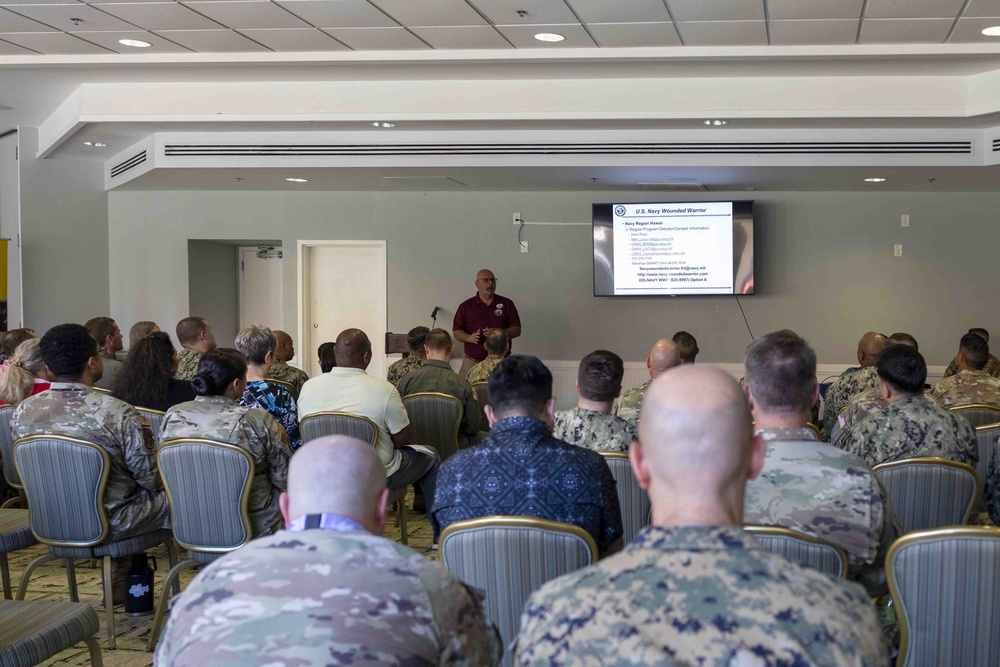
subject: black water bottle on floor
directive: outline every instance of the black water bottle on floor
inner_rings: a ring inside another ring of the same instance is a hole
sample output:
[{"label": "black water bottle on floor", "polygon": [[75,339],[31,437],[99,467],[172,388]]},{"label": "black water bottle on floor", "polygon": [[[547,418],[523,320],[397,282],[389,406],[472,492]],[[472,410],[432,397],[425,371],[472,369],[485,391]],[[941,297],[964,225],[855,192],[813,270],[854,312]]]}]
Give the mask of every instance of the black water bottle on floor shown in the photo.
[{"label": "black water bottle on floor", "polygon": [[[153,594],[154,572],[156,568],[156,559],[143,553],[131,556],[131,564],[125,576],[125,612],[130,615],[135,616],[151,614],[154,608]],[[149,557],[154,561],[151,569],[148,561]]]}]

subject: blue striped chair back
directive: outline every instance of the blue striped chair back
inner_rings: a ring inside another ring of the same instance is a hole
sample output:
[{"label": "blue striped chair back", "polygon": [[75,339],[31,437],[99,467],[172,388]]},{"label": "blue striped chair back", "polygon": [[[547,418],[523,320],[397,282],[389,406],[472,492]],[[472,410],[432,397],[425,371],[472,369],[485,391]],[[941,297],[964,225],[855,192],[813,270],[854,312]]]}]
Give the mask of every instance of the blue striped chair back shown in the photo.
[{"label": "blue striped chair back", "polygon": [[435,392],[421,392],[404,396],[402,400],[410,421],[411,437],[412,442],[433,447],[438,453],[442,461],[458,451],[459,445],[458,436],[464,413],[462,402],[454,396]]},{"label": "blue striped chair back", "polygon": [[632,470],[628,454],[623,452],[600,451],[607,463],[616,482],[616,488],[622,517],[624,544],[629,544],[635,535],[649,524],[651,507],[647,491],[641,488]]},{"label": "blue striped chair back", "polygon": [[377,440],[378,432],[376,424],[371,420],[365,417],[344,412],[323,412],[308,415],[300,419],[300,432],[304,442],[328,435],[347,435],[371,443],[374,448]]},{"label": "blue striped chair back", "polygon": [[748,525],[743,528],[767,549],[807,568],[818,570],[834,577],[846,578],[848,570],[848,557],[843,549],[823,539],[778,526]]},{"label": "blue striped chair back", "polygon": [[592,537],[578,526],[531,517],[495,516],[457,522],[447,527],[440,537],[440,552],[444,566],[464,582],[486,592],[485,609],[488,619],[497,626],[504,645],[503,665],[513,665],[513,647],[519,630],[521,613],[529,596],[549,580],[587,566],[597,560],[597,547]]},{"label": "blue striped chair back", "polygon": [[[976,434],[979,456],[976,468],[981,484],[989,478],[989,471],[1000,436],[1000,422],[976,427]],[[983,490],[982,488],[976,507],[977,511],[986,511]]]},{"label": "blue striped chair back", "polygon": [[251,538],[252,532],[248,511],[249,496],[254,473],[254,462],[246,451],[234,445],[199,439],[173,439],[163,443],[156,454],[160,473],[170,502],[174,537],[184,549],[201,553],[222,553],[236,549]]},{"label": "blue striped chair back", "polygon": [[110,465],[109,454],[96,444],[79,439],[56,435],[33,435],[14,441],[14,459],[30,505],[30,522],[32,531],[38,541],[49,546],[84,547],[96,545],[105,540],[109,533],[109,525],[103,501]]},{"label": "blue striped chair back", "polygon": [[885,489],[901,526],[902,534],[948,526],[959,526],[967,523],[979,495],[979,479],[975,470],[966,464],[935,457],[917,457],[880,464],[874,467],[873,471]]},{"label": "blue striped chair back", "polygon": [[912,533],[897,540],[890,549],[886,561],[887,577],[900,628],[900,652],[895,664],[900,667],[922,667],[996,665],[1000,654],[1000,608],[995,601],[995,593],[1000,587],[1000,528],[964,527]]},{"label": "blue striped chair back", "polygon": [[14,462],[13,449],[13,440],[10,425],[11,419],[16,408],[11,405],[1,405],[0,410],[0,461],[2,461],[2,473],[8,485],[17,489],[21,488],[21,482]]},{"label": "blue striped chair back", "polygon": [[1000,422],[1000,407],[986,404],[970,404],[968,405],[958,405],[950,407],[949,409],[966,419],[975,427],[990,424],[994,424]]}]

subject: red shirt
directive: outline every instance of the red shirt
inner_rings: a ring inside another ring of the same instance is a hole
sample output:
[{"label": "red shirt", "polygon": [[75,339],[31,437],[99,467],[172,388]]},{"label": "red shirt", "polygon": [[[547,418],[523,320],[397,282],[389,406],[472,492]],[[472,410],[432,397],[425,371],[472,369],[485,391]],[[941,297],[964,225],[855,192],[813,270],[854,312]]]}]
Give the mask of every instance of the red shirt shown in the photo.
[{"label": "red shirt", "polygon": [[[510,299],[494,294],[493,301],[490,305],[485,304],[479,297],[478,292],[475,296],[463,302],[457,309],[453,323],[453,331],[458,330],[470,334],[486,329],[499,328],[506,329],[521,325],[516,307]],[[479,343],[464,343],[464,355],[479,361],[485,359],[487,355],[481,335]]]}]

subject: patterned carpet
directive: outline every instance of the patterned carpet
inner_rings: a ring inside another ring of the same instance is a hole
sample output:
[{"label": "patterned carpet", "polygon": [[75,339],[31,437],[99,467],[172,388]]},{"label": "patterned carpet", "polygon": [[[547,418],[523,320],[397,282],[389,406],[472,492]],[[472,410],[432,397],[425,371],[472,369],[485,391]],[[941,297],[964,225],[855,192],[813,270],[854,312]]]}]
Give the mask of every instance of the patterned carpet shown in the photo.
[{"label": "patterned carpet", "polygon": [[[147,653],[144,648],[152,626],[153,615],[132,617],[125,614],[122,607],[118,607],[115,616],[117,649],[113,651],[106,650],[106,634],[100,568],[90,569],[90,561],[77,560],[76,571],[80,601],[93,604],[101,622],[101,631],[97,638],[103,650],[104,665],[111,667],[137,667],[153,665],[153,653]],[[31,577],[26,599],[69,599],[66,571],[61,561],[52,561],[39,567]],[[433,561],[437,559],[437,552],[431,550],[432,537],[430,523],[426,515],[408,510],[407,517],[409,546]],[[15,593],[19,584],[21,574],[30,560],[47,552],[45,547],[37,546],[9,554],[12,583]],[[83,643],[41,664],[56,666],[81,666],[90,664],[89,653]],[[166,547],[161,546],[150,551],[158,563],[155,591],[157,602],[161,593],[163,579],[170,568]],[[393,513],[386,528],[385,536],[398,541],[400,534]],[[181,574],[182,589],[195,575],[196,571],[188,571]],[[412,506],[412,491],[407,500],[407,507]]]}]

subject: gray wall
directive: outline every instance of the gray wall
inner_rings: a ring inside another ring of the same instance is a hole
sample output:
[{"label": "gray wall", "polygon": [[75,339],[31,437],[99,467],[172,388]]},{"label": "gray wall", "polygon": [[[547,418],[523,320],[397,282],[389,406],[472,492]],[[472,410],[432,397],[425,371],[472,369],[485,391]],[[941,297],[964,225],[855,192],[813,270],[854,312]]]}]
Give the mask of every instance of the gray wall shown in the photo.
[{"label": "gray wall", "polygon": [[238,248],[232,245],[191,239],[188,243],[188,275],[190,314],[204,317],[210,323],[219,347],[232,347],[238,328]]},{"label": "gray wall", "polygon": [[[19,128],[20,205],[24,304],[24,324],[40,333],[54,325],[67,322],[84,322],[93,317],[110,314],[108,200],[104,189],[103,164],[72,160],[37,160],[38,133],[36,128]],[[125,260],[121,265],[130,273],[130,280],[139,281],[142,265]],[[126,332],[134,320],[118,320]],[[129,252],[138,253],[141,249],[133,248]]]},{"label": "gray wall", "polygon": [[[643,360],[653,339],[686,328],[698,338],[704,361],[739,362],[750,337],[733,297],[643,298],[596,298],[592,296],[592,246],[589,226],[524,228],[529,253],[519,253],[511,214],[517,210],[526,221],[590,222],[592,202],[682,199],[633,192],[357,193],[111,192],[109,198],[112,314],[122,322],[153,318],[167,328],[188,313],[187,238],[281,238],[285,252],[284,328],[294,333],[297,327],[297,241],[320,239],[387,239],[390,331],[405,331],[418,324],[429,324],[432,306],[443,306],[438,322],[449,328],[456,305],[474,293],[473,279],[478,268],[489,267],[499,276],[499,292],[516,300],[526,332],[514,349],[549,359],[576,359],[599,346],[615,350],[627,360]],[[756,199],[758,209],[756,279],[759,295],[740,299],[754,335],[787,326],[811,340],[823,363],[852,363],[858,338],[865,330],[908,331],[917,337],[930,365],[945,365],[954,354],[960,333],[975,324],[1000,332],[1000,268],[994,256],[1000,243],[1000,195],[989,193],[939,194],[892,193],[712,192],[702,199]],[[904,243],[904,257],[892,258],[893,243]],[[899,215],[909,213],[912,227],[901,229]]]}]

